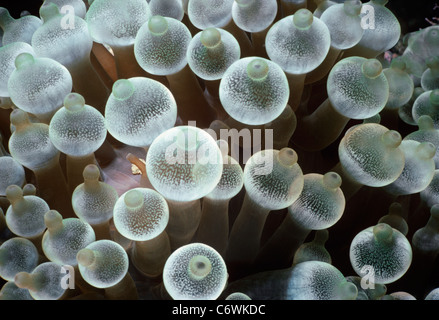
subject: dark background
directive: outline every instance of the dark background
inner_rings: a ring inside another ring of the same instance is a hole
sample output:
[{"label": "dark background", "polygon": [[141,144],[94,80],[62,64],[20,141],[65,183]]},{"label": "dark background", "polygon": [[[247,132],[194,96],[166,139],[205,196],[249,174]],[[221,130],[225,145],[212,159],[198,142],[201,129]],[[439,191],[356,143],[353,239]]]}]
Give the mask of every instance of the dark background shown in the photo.
[{"label": "dark background", "polygon": [[[404,0],[390,0],[386,6],[396,15],[401,24],[403,34],[414,31],[430,26],[430,24],[424,19],[428,17],[431,21],[434,16],[439,16],[439,9],[433,10],[436,2],[439,6],[439,0],[412,0],[408,1]],[[34,15],[38,15],[39,8],[43,2],[42,0],[20,1],[22,0],[0,0],[0,5],[8,9],[14,18],[19,18],[21,11],[26,10]],[[365,4],[367,1],[363,1]]]}]

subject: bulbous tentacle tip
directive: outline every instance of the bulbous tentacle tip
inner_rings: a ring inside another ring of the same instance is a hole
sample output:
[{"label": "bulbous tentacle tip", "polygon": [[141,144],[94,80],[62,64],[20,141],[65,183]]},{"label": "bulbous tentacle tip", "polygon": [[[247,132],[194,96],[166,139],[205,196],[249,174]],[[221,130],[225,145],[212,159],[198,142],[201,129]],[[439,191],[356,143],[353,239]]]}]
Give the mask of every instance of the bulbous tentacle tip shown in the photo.
[{"label": "bulbous tentacle tip", "polygon": [[94,164],[90,164],[86,166],[83,171],[83,176],[85,181],[96,180],[98,180],[100,177],[100,171],[98,167]]},{"label": "bulbous tentacle tip", "polygon": [[125,100],[132,96],[132,93],[133,95],[135,89],[133,84],[132,84],[130,80],[126,79],[119,79],[113,84],[112,91],[113,96],[118,100]]},{"label": "bulbous tentacle tip", "polygon": [[217,46],[217,45],[221,43],[221,34],[218,29],[214,28],[207,28],[201,32],[200,39],[201,43],[206,47],[209,48],[213,48]]},{"label": "bulbous tentacle tip", "polygon": [[356,285],[354,283],[350,282],[345,282],[341,284],[340,285],[338,289],[339,289],[339,295],[341,299],[346,300],[355,300],[358,294],[358,289]]},{"label": "bulbous tentacle tip", "polygon": [[285,147],[279,151],[279,162],[285,166],[289,167],[292,166],[298,162],[298,156],[296,152],[292,149],[288,147]]},{"label": "bulbous tentacle tip", "polygon": [[167,21],[165,17],[157,15],[152,17],[151,17],[149,21],[148,22],[148,28],[151,33],[155,35],[161,35],[165,33],[168,29],[169,26]]},{"label": "bulbous tentacle tip", "polygon": [[382,139],[383,143],[388,147],[392,148],[396,148],[399,147],[402,141],[402,139],[401,135],[398,131],[394,130],[391,130],[387,131],[383,134]]},{"label": "bulbous tentacle tip", "polygon": [[437,149],[435,145],[433,143],[429,142],[421,142],[417,148],[416,147],[417,154],[418,154],[420,158],[427,159],[432,159],[436,153]]},{"label": "bulbous tentacle tip", "polygon": [[196,280],[201,280],[205,278],[212,270],[212,266],[211,262],[206,256],[200,255],[195,255],[190,259],[188,267],[188,270],[190,277]]},{"label": "bulbous tentacle tip", "polygon": [[367,59],[362,65],[362,71],[365,77],[372,79],[376,78],[382,73],[383,67],[382,69],[382,64],[377,59],[373,58],[371,59]]},{"label": "bulbous tentacle tip", "polygon": [[131,209],[137,208],[143,205],[144,201],[144,199],[142,194],[140,191],[133,189],[132,189],[125,194],[124,201],[125,205],[129,208],[133,208]]},{"label": "bulbous tentacle tip", "polygon": [[434,89],[436,90],[432,90],[432,92],[430,94],[429,98],[431,105],[435,106],[439,106],[439,89]]},{"label": "bulbous tentacle tip", "polygon": [[393,68],[401,70],[406,70],[407,66],[406,61],[401,57],[397,57],[391,61],[390,67]]},{"label": "bulbous tentacle tip", "polygon": [[76,257],[79,264],[85,267],[89,267],[90,266],[95,262],[96,258],[95,252],[93,250],[86,248],[79,250]]},{"label": "bulbous tentacle tip", "polygon": [[56,16],[60,13],[58,6],[54,3],[46,0],[41,6],[39,12],[40,15],[44,22],[46,22],[50,19]]},{"label": "bulbous tentacle tip", "polygon": [[430,115],[421,115],[418,120],[417,124],[420,130],[427,130],[434,129],[434,122]]},{"label": "bulbous tentacle tip", "polygon": [[389,224],[384,223],[380,223],[373,227],[373,231],[374,237],[378,242],[383,242],[391,240],[393,235],[393,228],[388,225]]},{"label": "bulbous tentacle tip", "polygon": [[5,191],[6,195],[6,197],[12,205],[13,204],[22,199],[23,199],[23,191],[19,186],[15,185],[11,185],[7,187]]},{"label": "bulbous tentacle tip", "polygon": [[70,93],[65,97],[64,102],[64,106],[67,110],[72,111],[76,111],[80,109],[85,106],[85,100],[83,96],[77,93]]},{"label": "bulbous tentacle tip", "polygon": [[329,172],[323,175],[323,184],[329,189],[336,189],[340,187],[342,183],[342,179],[339,174],[338,174],[335,172]]},{"label": "bulbous tentacle tip", "polygon": [[269,70],[269,68],[268,64],[264,59],[256,58],[252,60],[251,60],[247,66],[247,73],[250,78],[254,80],[262,80],[266,78],[268,74]]},{"label": "bulbous tentacle tip", "polygon": [[389,207],[389,211],[388,209],[389,214],[393,214],[400,215],[402,214],[403,207],[402,206],[399,202],[393,202]]},{"label": "bulbous tentacle tip", "polygon": [[15,275],[14,280],[15,285],[20,288],[24,288],[28,289],[32,288],[33,282],[33,280],[31,274],[27,272],[19,272]]},{"label": "bulbous tentacle tip", "polygon": [[0,25],[1,27],[5,27],[8,23],[14,20],[7,9],[3,7],[0,7]]},{"label": "bulbous tentacle tip", "polygon": [[429,57],[426,61],[427,68],[428,67],[432,69],[439,69],[439,56],[432,56],[434,57]]},{"label": "bulbous tentacle tip", "polygon": [[312,13],[312,12],[307,9],[300,9],[294,13],[293,18],[293,22],[296,27],[300,29],[306,29],[310,28],[313,22],[314,17]]},{"label": "bulbous tentacle tip", "polygon": [[362,2],[359,0],[346,0],[344,3],[344,10],[347,15],[354,16],[358,16],[361,12],[362,6]]},{"label": "bulbous tentacle tip", "polygon": [[437,204],[433,205],[430,209],[430,213],[432,218],[436,220],[439,220],[439,204]]},{"label": "bulbous tentacle tip", "polygon": [[23,195],[36,195],[37,190],[35,185],[30,183],[29,183],[25,185],[22,190],[23,190]]},{"label": "bulbous tentacle tip", "polygon": [[49,231],[52,230],[57,230],[62,227],[63,223],[63,218],[61,214],[58,211],[54,210],[50,210],[46,212],[44,216],[44,220],[45,224]]},{"label": "bulbous tentacle tip", "polygon": [[35,59],[33,55],[29,53],[25,52],[18,55],[15,60],[15,67],[18,69],[23,68],[35,62]]},{"label": "bulbous tentacle tip", "polygon": [[18,129],[21,127],[19,126],[30,124],[30,121],[29,116],[26,112],[22,110],[17,108],[12,111],[10,115],[10,121],[12,125],[13,125]]}]

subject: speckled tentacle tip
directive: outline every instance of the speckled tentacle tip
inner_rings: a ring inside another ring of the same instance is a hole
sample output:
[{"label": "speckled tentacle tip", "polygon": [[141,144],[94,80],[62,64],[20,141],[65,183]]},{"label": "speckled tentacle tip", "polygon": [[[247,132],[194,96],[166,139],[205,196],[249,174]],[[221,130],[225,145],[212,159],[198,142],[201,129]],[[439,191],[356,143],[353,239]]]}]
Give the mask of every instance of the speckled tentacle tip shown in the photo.
[{"label": "speckled tentacle tip", "polygon": [[327,229],[323,229],[315,232],[314,238],[310,242],[306,242],[301,245],[295,252],[293,260],[292,265],[307,261],[319,261],[328,263],[332,265],[332,259],[330,254],[326,248],[325,249],[325,244],[329,237],[329,233]]},{"label": "speckled tentacle tip", "polygon": [[196,76],[204,80],[205,88],[204,92],[209,102],[216,110],[217,115],[215,119],[224,118],[222,113],[223,109],[219,99],[219,84],[221,79],[228,68],[241,57],[241,52],[239,44],[232,34],[220,28],[208,28],[195,34],[189,44],[187,51],[187,59],[189,66]]},{"label": "speckled tentacle tip", "polygon": [[78,252],[97,239],[96,238],[93,228],[86,222],[77,218],[68,218],[64,219],[57,210],[49,210],[44,214],[44,219],[47,229],[44,233],[41,243],[44,255],[51,261],[61,266],[71,266],[75,274],[74,281],[75,285],[82,291],[90,291],[92,288],[84,282],[80,275],[78,268],[78,262],[76,258]]},{"label": "speckled tentacle tip", "polygon": [[150,278],[157,278],[162,274],[163,268],[167,259],[171,253],[171,248],[169,238],[165,229],[166,229],[169,219],[169,209],[166,201],[163,196],[154,190],[146,188],[134,188],[121,195],[114,207],[113,217],[115,226],[119,233],[128,239],[133,240],[133,245],[129,253],[133,264],[142,274]]},{"label": "speckled tentacle tip", "polygon": [[321,150],[327,147],[337,139],[343,131],[350,119],[365,119],[375,115],[384,109],[389,95],[389,86],[386,78],[382,71],[382,64],[376,59],[369,59],[358,57],[344,58],[336,64],[330,71],[327,81],[327,86],[328,98],[311,114],[298,119],[298,125],[293,139],[298,145],[306,150],[313,151]]},{"label": "speckled tentacle tip", "polygon": [[49,209],[48,203],[38,196],[24,196],[23,191],[19,186],[11,185],[6,190],[6,196],[10,203],[5,215],[7,225],[11,232],[20,237],[26,238],[30,240],[41,250],[40,240],[45,230],[44,215]]},{"label": "speckled tentacle tip", "polygon": [[50,58],[35,56],[30,53],[25,52],[18,55],[15,60],[15,65],[16,69],[12,72],[8,81],[8,89],[12,102],[19,108],[36,116],[42,122],[48,124],[56,111],[62,107],[65,96],[72,91],[72,78],[67,68],[58,62]]},{"label": "speckled tentacle tip", "polygon": [[424,225],[414,232],[411,242],[413,249],[413,263],[409,270],[410,279],[413,279],[412,290],[416,297],[422,298],[426,296],[428,292],[425,291],[431,287],[431,280],[435,273],[434,264],[439,252],[438,240],[439,238],[439,205],[435,204],[430,208],[430,217]]},{"label": "speckled tentacle tip", "polygon": [[347,131],[345,135],[340,142],[338,151],[340,162],[332,169],[342,177],[343,182],[342,189],[347,200],[349,199],[364,185],[371,187],[383,187],[395,181],[401,174],[405,165],[405,160],[404,153],[400,147],[402,139],[400,133],[394,130],[390,130],[382,125],[373,123],[367,123],[358,125]]},{"label": "speckled tentacle tip", "polygon": [[0,196],[6,196],[6,188],[10,185],[16,185],[22,187],[25,185],[26,181],[25,171],[23,166],[14,158],[7,154],[2,150],[0,150]]},{"label": "speckled tentacle tip", "polygon": [[99,168],[95,165],[92,164],[85,167],[83,173],[84,182],[76,187],[72,195],[72,203],[73,209],[77,217],[91,225],[94,230],[96,236],[96,240],[106,239],[111,240],[112,238],[110,231],[110,221],[113,217],[113,212],[114,206],[119,197],[119,196],[115,188],[108,184],[100,180],[100,173]]},{"label": "speckled tentacle tip", "polygon": [[99,288],[104,290],[104,297],[109,300],[138,300],[138,293],[133,279],[128,271],[129,263],[128,255],[123,247],[111,240],[99,240],[90,244],[85,248],[80,250],[77,255],[79,270],[83,279],[89,284],[94,287]]},{"label": "speckled tentacle tip", "polygon": [[68,288],[68,287],[60,285],[62,282],[65,275],[61,270],[63,266],[53,262],[45,262],[40,264],[30,272],[21,272],[17,273],[14,279],[16,286],[23,289],[27,289],[34,300],[64,300],[72,294]]},{"label": "speckled tentacle tip", "polygon": [[13,281],[16,274],[20,272],[31,272],[41,261],[39,252],[35,245],[28,239],[20,237],[14,237],[7,240],[0,245],[0,274],[1,278],[7,281]]},{"label": "speckled tentacle tip", "polygon": [[413,131],[404,137],[403,141],[408,140],[413,140],[419,142],[430,142],[436,147],[436,151],[433,158],[435,163],[435,167],[439,169],[439,152],[438,154],[437,149],[439,146],[439,130],[434,127],[434,123],[432,118],[428,115],[423,115],[419,117],[417,122],[418,130]]},{"label": "speckled tentacle tip", "polygon": [[434,90],[426,91],[419,95],[416,99],[413,104],[412,111],[413,121],[417,122],[421,115],[429,115],[433,120],[435,129],[439,129],[439,89]]},{"label": "speckled tentacle tip", "polygon": [[206,244],[212,247],[224,257],[227,246],[229,233],[229,206],[230,200],[234,197],[241,191],[244,182],[243,171],[239,163],[233,158],[227,154],[228,150],[228,144],[223,140],[219,140],[218,142],[223,153],[223,170],[220,180],[213,191],[204,196],[202,204],[202,214],[197,232],[192,241]]},{"label": "speckled tentacle tip", "polygon": [[235,292],[230,294],[224,299],[227,300],[252,300],[249,296],[243,293],[239,292]]},{"label": "speckled tentacle tip", "polygon": [[77,218],[69,218],[63,219],[60,213],[55,210],[49,210],[44,214],[44,219],[47,229],[44,234],[42,240],[42,248],[45,255],[50,261],[63,265],[77,266],[76,256],[79,250],[83,249],[88,245],[96,240],[95,234],[91,226],[87,223]]},{"label": "speckled tentacle tip", "polygon": [[374,58],[395,46],[400,38],[401,34],[401,27],[399,22],[395,15],[385,6],[389,0],[371,0],[371,1],[363,3],[364,10],[362,12],[366,15],[373,16],[373,19],[363,19],[362,26],[364,33],[360,41],[353,47],[345,51],[345,57],[358,56],[369,58]]},{"label": "speckled tentacle tip", "polygon": [[290,148],[284,148],[281,150],[264,150],[256,153],[249,159],[244,168],[244,180],[245,194],[244,201],[231,229],[226,254],[226,261],[237,266],[250,266],[257,256],[260,246],[261,235],[268,215],[270,211],[285,209],[298,199],[304,187],[304,175],[298,163],[298,157],[296,152]]},{"label": "speckled tentacle tip", "polygon": [[215,250],[209,246],[201,243],[192,243],[181,247],[172,253],[166,262],[163,273],[163,287],[173,300],[214,300],[218,298],[226,287],[228,276],[226,264],[220,254]]},{"label": "speckled tentacle tip", "polygon": [[46,0],[40,8],[40,15],[44,21],[43,25],[36,30],[32,38],[32,46],[38,56],[50,58],[60,63],[68,69],[72,77],[73,89],[84,97],[88,104],[95,106],[102,114],[104,111],[105,103],[109,95],[109,91],[93,66],[90,59],[90,55],[93,44],[93,40],[89,32],[87,22],[78,16],[71,20],[66,22],[65,15],[60,13],[61,8],[54,3]]},{"label": "speckled tentacle tip", "polygon": [[41,123],[31,123],[27,113],[19,109],[16,109],[11,112],[10,120],[15,129],[10,138],[8,144],[11,156],[19,162],[22,166],[31,170],[35,176],[38,193],[50,206],[50,207],[59,211],[64,215],[68,216],[73,214],[68,193],[67,183],[59,160],[60,154],[49,138],[49,125]]},{"label": "speckled tentacle tip", "polygon": [[177,116],[177,104],[173,95],[169,89],[158,81],[144,77],[136,77],[127,79],[120,79],[115,82],[112,88],[112,92],[106,104],[105,113],[105,125],[111,135],[125,145],[142,148],[146,151],[157,136],[163,132],[171,128],[176,124]]},{"label": "speckled tentacle tip", "polygon": [[146,170],[152,186],[162,195],[166,198],[169,206],[169,222],[167,228],[172,250],[188,243],[194,235],[198,227],[201,216],[201,204],[200,199],[210,193],[220,181],[223,169],[222,154],[217,142],[205,131],[196,127],[188,126],[178,126],[164,132],[154,140],[149,149],[146,159]]},{"label": "speckled tentacle tip", "polygon": [[319,18],[325,23],[329,30],[331,39],[331,44],[327,55],[322,63],[314,70],[307,74],[305,81],[305,84],[312,84],[324,78],[329,72],[333,66],[342,56],[343,52],[357,44],[361,39],[364,33],[364,30],[361,25],[361,20],[360,13],[362,9],[362,3],[358,0],[350,0],[343,3],[338,3],[325,10]]},{"label": "speckled tentacle tip", "polygon": [[412,96],[408,102],[399,108],[398,109],[398,113],[399,117],[404,123],[415,126],[417,125],[417,121],[414,120],[412,111],[414,103],[419,96],[426,91],[420,87],[415,87]]},{"label": "speckled tentacle tip", "polygon": [[437,89],[439,89],[439,56],[434,56],[429,58],[426,62],[426,66],[428,67],[423,73],[421,79],[421,87],[426,91]]},{"label": "speckled tentacle tip", "polygon": [[95,153],[102,145],[106,139],[107,133],[104,116],[95,108],[86,104],[83,96],[77,93],[69,93],[64,100],[64,106],[56,112],[50,122],[49,129],[49,135],[50,139],[57,149],[66,155],[66,175],[69,188],[71,194],[77,186],[83,182],[83,171],[85,167],[90,164],[97,164]]},{"label": "speckled tentacle tip", "polygon": [[219,90],[219,96],[222,104],[226,112],[235,120],[243,124],[256,126],[265,124],[274,120],[279,117],[286,107],[290,93],[287,77],[281,68],[275,63],[270,60],[258,57],[247,57],[234,62],[227,70],[224,74],[221,80]]},{"label": "speckled tentacle tip", "polygon": [[420,259],[427,258],[429,262],[434,260],[437,256],[439,252],[439,246],[437,245],[439,237],[439,205],[433,205],[430,210],[430,216],[426,224],[415,232],[412,239],[412,242],[414,253],[415,258]]},{"label": "speckled tentacle tip", "polygon": [[183,2],[180,0],[150,0],[149,3],[149,7],[151,11],[152,16],[158,15],[173,18],[177,20],[182,21],[185,13],[183,6]]},{"label": "speckled tentacle tip", "polygon": [[[184,23],[172,18],[160,16],[153,16],[140,28],[135,40],[134,49],[136,60],[143,69],[150,73],[157,75],[165,76],[169,83],[169,87],[177,102],[179,115],[182,121],[187,124],[188,121],[196,121],[198,126],[207,126],[214,118],[214,113],[203,94],[203,90],[195,75],[189,67],[187,59],[187,50],[192,37],[191,33]],[[186,92],[191,92],[190,96]]]},{"label": "speckled tentacle tip", "polygon": [[394,282],[401,278],[408,270],[412,261],[412,248],[410,243],[402,233],[395,229],[384,223],[380,223],[375,226],[370,227],[358,233],[351,242],[349,255],[352,267],[359,277],[363,276],[369,272],[373,272],[374,278],[374,283],[383,284],[389,284]]},{"label": "speckled tentacle tip", "polygon": [[29,44],[25,42],[13,42],[9,44],[4,44],[0,48],[0,59],[2,62],[0,65],[0,97],[4,98],[9,97],[8,84],[8,80],[12,73],[15,69],[15,60],[18,55],[22,53],[27,53],[35,55],[33,47]]},{"label": "speckled tentacle tip", "polygon": [[89,28],[90,34],[94,41],[100,43],[105,44],[111,47],[116,66],[118,79],[125,79],[138,76],[144,76],[166,83],[165,79],[146,72],[139,65],[134,54],[134,45],[136,36],[140,29],[148,20],[152,15],[149,5],[146,1],[138,0],[113,0],[109,1],[105,0],[94,0],[87,11],[85,18]]},{"label": "speckled tentacle tip", "polygon": [[437,149],[431,142],[419,142],[412,140],[402,140],[400,147],[404,154],[405,162],[404,168],[399,177],[392,183],[384,187],[385,191],[395,196],[415,194],[422,191],[429,185],[433,178],[435,169],[435,163],[433,158]]},{"label": "speckled tentacle tip", "polygon": [[34,299],[30,294],[28,289],[24,288],[20,288],[13,282],[15,281],[7,281],[2,287],[0,290],[0,300],[11,300],[15,301],[20,300],[34,300]]},{"label": "speckled tentacle tip", "polygon": [[251,41],[246,32],[237,26],[232,17],[232,9],[235,2],[234,0],[224,0],[220,1],[214,0],[189,0],[187,6],[187,14],[190,22],[199,30],[204,30],[208,28],[221,28],[231,33],[237,40],[242,51],[243,57],[253,55],[253,47]]},{"label": "speckled tentacle tip", "polygon": [[36,29],[42,25],[42,20],[35,16],[31,15],[21,17],[17,19],[14,19],[6,8],[0,6],[0,27],[3,31],[2,41],[2,45],[5,46],[5,45],[17,42],[23,42],[31,44],[32,36]]},{"label": "speckled tentacle tip", "polygon": [[403,52],[402,56],[407,64],[408,69],[411,74],[420,80],[422,80],[423,73],[429,68],[427,64],[428,60],[432,57],[437,56],[439,33],[439,26],[433,25],[405,35],[403,39],[407,47]]},{"label": "speckled tentacle tip", "polygon": [[395,291],[397,292],[393,292],[389,295],[394,299],[392,300],[411,300],[409,301],[418,300],[416,297],[409,293],[404,291]]},{"label": "speckled tentacle tip", "polygon": [[317,261],[306,261],[285,269],[272,270],[258,273],[242,278],[230,283],[224,293],[226,295],[233,292],[241,292],[251,297],[255,300],[355,300],[359,291],[353,283],[347,281],[341,272],[334,266],[325,262]]},{"label": "speckled tentacle tip", "polygon": [[432,290],[425,296],[424,300],[439,300],[439,288],[436,288]]},{"label": "speckled tentacle tip", "polygon": [[384,109],[392,110],[396,110],[405,104],[409,102],[414,92],[414,82],[406,70],[406,64],[402,58],[396,58],[392,60],[389,68],[384,69],[383,72],[386,77],[388,81],[389,87],[389,97],[387,102]]},{"label": "speckled tentacle tip", "polygon": [[278,21],[271,26],[267,34],[265,41],[265,48],[269,58],[280,66],[285,72],[288,78],[291,93],[289,101],[290,106],[296,111],[301,101],[306,74],[317,68],[324,60],[329,51],[331,40],[329,29],[324,22],[317,18],[307,9],[300,9],[293,14]]},{"label": "speckled tentacle tip", "polygon": [[342,191],[340,187],[342,183],[341,177],[336,172],[329,172],[323,175],[313,173],[303,175],[304,185],[299,197],[288,208],[288,213],[280,225],[274,232],[261,249],[255,262],[254,265],[261,270],[290,266],[296,252],[303,243],[312,230],[321,230],[326,229],[332,226],[342,217],[345,207],[345,199]]},{"label": "speckled tentacle tip", "polygon": [[250,35],[254,51],[254,55],[268,58],[265,49],[265,38],[268,31],[275,19],[278,11],[278,1],[274,0],[235,0],[232,7],[232,18],[235,24],[241,29],[249,33]]}]

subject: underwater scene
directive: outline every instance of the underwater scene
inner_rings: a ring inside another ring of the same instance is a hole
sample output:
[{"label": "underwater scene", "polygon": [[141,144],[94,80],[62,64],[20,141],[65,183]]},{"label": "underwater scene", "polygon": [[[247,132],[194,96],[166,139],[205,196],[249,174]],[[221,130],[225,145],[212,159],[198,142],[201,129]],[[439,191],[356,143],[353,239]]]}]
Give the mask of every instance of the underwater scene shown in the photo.
[{"label": "underwater scene", "polygon": [[[263,306],[248,301],[339,300],[439,300],[439,5],[435,1],[351,0],[51,0],[26,2],[0,0],[0,300],[206,300],[223,301],[215,310],[218,315],[266,314]],[[174,315],[204,316],[209,310],[181,305],[171,310]],[[230,300],[245,300],[243,310]]]}]

